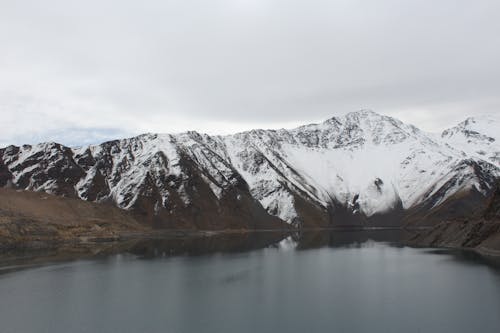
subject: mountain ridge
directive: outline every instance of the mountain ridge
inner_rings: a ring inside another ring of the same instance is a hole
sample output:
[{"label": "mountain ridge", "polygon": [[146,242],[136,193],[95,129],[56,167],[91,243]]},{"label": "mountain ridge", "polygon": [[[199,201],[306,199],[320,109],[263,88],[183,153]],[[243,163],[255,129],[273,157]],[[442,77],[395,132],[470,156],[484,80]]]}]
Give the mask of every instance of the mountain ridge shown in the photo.
[{"label": "mountain ridge", "polygon": [[366,110],[330,118],[321,123],[304,125],[290,130],[252,130],[230,135],[211,135],[190,131],[178,134],[148,134],[83,147],[71,148],[55,143],[0,148],[0,185],[45,192],[99,202],[105,201],[134,212],[148,223],[161,227],[176,227],[192,225],[198,228],[219,228],[227,224],[238,225],[238,211],[245,211],[249,218],[271,219],[277,218],[297,226],[363,225],[392,217],[400,222],[420,209],[427,213],[458,193],[476,192],[486,198],[500,175],[499,138],[492,136],[491,128],[500,128],[498,122],[488,123],[489,132],[480,133],[481,121],[472,117],[438,135],[431,135],[397,119]]}]

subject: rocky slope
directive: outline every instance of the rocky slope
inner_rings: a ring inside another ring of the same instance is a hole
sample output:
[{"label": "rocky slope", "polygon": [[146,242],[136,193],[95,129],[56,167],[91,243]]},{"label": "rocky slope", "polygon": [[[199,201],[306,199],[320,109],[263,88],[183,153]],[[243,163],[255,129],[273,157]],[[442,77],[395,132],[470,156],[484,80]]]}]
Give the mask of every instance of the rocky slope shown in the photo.
[{"label": "rocky slope", "polygon": [[148,134],[86,147],[72,148],[55,143],[7,147],[0,150],[0,186],[39,191],[96,202],[108,202],[129,211],[140,221],[158,227],[213,229],[230,227],[259,228],[281,228],[281,222],[308,227],[340,225],[371,225],[432,224],[441,219],[467,215],[490,194],[500,173],[498,132],[500,123],[491,119],[469,119],[439,135],[425,132],[398,120],[369,111],[361,111],[329,119],[322,123],[302,126],[291,130],[257,130],[226,136],[213,136],[191,132],[176,135],[162,134]]},{"label": "rocky slope", "polygon": [[478,208],[476,212],[470,216],[466,218],[455,220],[450,220],[439,223],[431,229],[416,234],[410,238],[410,243],[414,245],[427,246],[461,248],[471,248],[483,254],[500,256],[500,182],[495,192],[493,192],[488,201],[486,207]]},{"label": "rocky slope", "polygon": [[21,248],[43,248],[56,246],[65,243],[79,243],[114,240],[125,234],[146,232],[151,229],[139,223],[127,212],[108,204],[97,204],[76,199],[64,198],[44,193],[7,189],[0,189],[0,249]]}]

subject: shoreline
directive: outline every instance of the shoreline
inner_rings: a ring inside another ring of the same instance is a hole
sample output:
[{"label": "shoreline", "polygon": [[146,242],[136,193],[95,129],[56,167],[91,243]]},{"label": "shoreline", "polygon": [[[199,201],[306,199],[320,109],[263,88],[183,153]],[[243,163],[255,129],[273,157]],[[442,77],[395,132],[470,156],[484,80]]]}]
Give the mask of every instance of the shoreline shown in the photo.
[{"label": "shoreline", "polygon": [[[34,247],[24,245],[0,249],[0,275],[21,270],[65,263],[77,260],[104,260],[112,256],[117,255],[148,257],[152,252],[147,252],[148,244],[169,244],[174,251],[165,253],[167,256],[194,255],[181,245],[181,250],[176,252],[175,247],[181,244],[189,244],[198,243],[209,247],[207,253],[227,252],[223,249],[210,250],[210,244],[215,243],[229,244],[229,249],[232,243],[247,239],[247,244],[257,245],[254,240],[262,237],[270,238],[266,235],[278,235],[275,240],[279,241],[291,237],[301,237],[300,234],[333,232],[334,233],[399,231],[403,232],[402,238],[393,243],[397,246],[434,250],[444,250],[468,253],[476,255],[487,261],[499,262],[500,258],[500,251],[483,246],[475,248],[471,247],[438,245],[410,241],[411,236],[419,235],[419,231],[433,229],[428,227],[408,228],[383,227],[369,228],[309,228],[300,230],[264,229],[245,230],[239,229],[215,230],[156,230],[141,232],[126,232],[114,238],[104,237],[89,238],[76,241],[52,242],[43,247],[38,244]],[[271,246],[277,242],[270,242],[265,246]],[[242,251],[251,250],[250,246]],[[141,255],[140,250],[147,250]],[[229,236],[222,240],[217,238]],[[266,247],[255,246],[254,249]]]},{"label": "shoreline", "polygon": [[422,231],[433,232],[435,228],[429,227],[368,227],[364,228],[356,227],[333,227],[327,228],[279,229],[236,229],[214,230],[194,230],[190,229],[178,230],[154,230],[127,232],[123,232],[111,237],[100,237],[84,236],[73,239],[56,241],[51,240],[28,242],[22,242],[5,247],[0,247],[0,272],[8,269],[9,256],[14,261],[21,258],[31,261],[30,266],[36,265],[38,260],[45,262],[52,257],[56,262],[67,260],[82,259],[103,255],[122,253],[135,244],[146,241],[174,241],[199,239],[229,235],[247,236],[253,234],[279,234],[284,238],[294,235],[300,237],[300,233],[327,232],[342,232],[396,231],[407,232],[398,243],[402,245],[416,248],[456,250],[473,252],[484,257],[500,258],[500,250],[484,246],[472,247],[441,244],[433,244],[422,240]]},{"label": "shoreline", "polygon": [[0,244],[0,252],[20,250],[41,250],[73,245],[73,246],[97,244],[105,244],[116,243],[133,240],[150,239],[163,239],[193,237],[204,237],[225,234],[240,234],[270,232],[291,234],[295,233],[328,231],[343,232],[384,231],[393,231],[398,230],[412,232],[433,229],[430,227],[397,227],[393,226],[381,227],[345,226],[333,226],[331,227],[303,228],[259,229],[233,229],[211,230],[183,229],[152,229],[133,231],[114,231],[110,234],[102,235],[94,235],[90,234],[78,235],[68,238],[25,239],[13,241],[7,244]]},{"label": "shoreline", "polygon": [[219,235],[243,234],[268,232],[290,234],[296,231],[292,229],[235,229],[213,230],[177,229],[151,229],[142,231],[132,231],[116,232],[112,235],[77,235],[71,238],[64,239],[60,238],[36,239],[23,240],[13,241],[7,244],[0,244],[0,254],[12,251],[33,251],[40,250],[40,251],[62,247],[99,245],[124,243],[122,242],[141,240],[153,240],[158,239],[163,240],[176,239],[209,237]]}]

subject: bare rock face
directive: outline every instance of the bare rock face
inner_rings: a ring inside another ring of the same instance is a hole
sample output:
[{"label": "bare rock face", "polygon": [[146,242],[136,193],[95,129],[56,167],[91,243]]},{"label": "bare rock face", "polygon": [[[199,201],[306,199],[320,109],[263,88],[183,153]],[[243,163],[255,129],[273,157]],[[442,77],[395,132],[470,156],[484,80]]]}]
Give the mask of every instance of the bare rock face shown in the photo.
[{"label": "bare rock face", "polygon": [[478,204],[475,211],[466,216],[462,216],[458,218],[445,220],[434,225],[431,229],[416,233],[410,240],[411,244],[422,246],[447,247],[458,248],[469,248],[474,249],[483,254],[498,256],[500,255],[500,183],[499,183],[486,202],[486,205]]},{"label": "bare rock face", "polygon": [[12,175],[10,171],[6,165],[4,164],[2,159],[0,159],[0,186],[3,187],[4,187],[11,183],[12,179]]},{"label": "bare rock face", "polygon": [[429,134],[393,118],[380,115],[370,111],[361,111],[329,119],[322,123],[302,126],[291,130],[257,130],[226,136],[212,136],[191,132],[176,135],[162,134],[147,134],[86,147],[72,148],[54,143],[8,147],[0,149],[0,185],[76,198],[94,202],[107,202],[130,212],[143,223],[159,228],[186,228],[209,229],[240,228],[281,228],[285,223],[299,227],[310,227],[419,224],[432,224],[447,217],[468,214],[482,204],[493,190],[499,175],[499,122],[471,118],[439,135]]},{"label": "bare rock face", "polygon": [[498,181],[496,189],[494,193],[493,193],[489,202],[486,210],[484,214],[484,218],[487,220],[498,220],[500,223],[500,181]]}]

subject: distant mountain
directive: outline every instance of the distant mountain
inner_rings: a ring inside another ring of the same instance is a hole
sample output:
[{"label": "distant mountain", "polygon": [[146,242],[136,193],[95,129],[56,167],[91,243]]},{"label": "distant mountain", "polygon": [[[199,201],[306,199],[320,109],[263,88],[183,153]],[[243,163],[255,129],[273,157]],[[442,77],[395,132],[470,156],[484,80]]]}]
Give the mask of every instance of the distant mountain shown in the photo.
[{"label": "distant mountain", "polygon": [[456,149],[462,151],[466,154],[480,159],[484,159],[498,166],[500,163],[500,145],[498,141],[499,137],[499,126],[500,120],[493,117],[487,117],[473,118],[471,117],[454,127],[444,131],[441,136],[444,142],[450,145]]},{"label": "distant mountain", "polygon": [[280,226],[280,220],[303,227],[353,225],[399,225],[403,223],[430,224],[437,219],[471,213],[491,193],[500,175],[500,122],[489,118],[470,118],[439,135],[425,132],[394,118],[363,110],[290,130],[256,130],[225,136],[213,136],[192,132],[175,135],[163,134],[150,134],[79,148],[69,148],[56,143],[7,147],[0,150],[0,185],[45,192],[97,202],[111,202],[157,227],[186,227],[207,228]]}]

